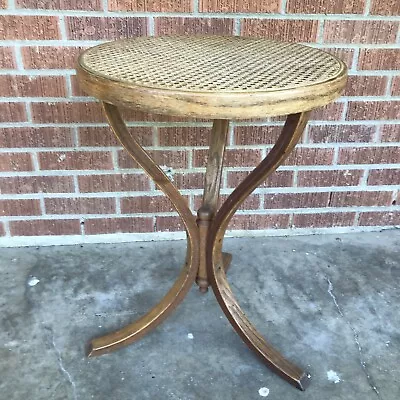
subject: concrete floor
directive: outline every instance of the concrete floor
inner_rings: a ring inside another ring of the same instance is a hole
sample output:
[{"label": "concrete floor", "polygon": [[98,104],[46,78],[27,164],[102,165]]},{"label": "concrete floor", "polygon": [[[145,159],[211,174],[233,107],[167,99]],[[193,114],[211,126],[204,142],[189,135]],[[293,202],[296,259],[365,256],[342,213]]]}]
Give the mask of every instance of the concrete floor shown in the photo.
[{"label": "concrete floor", "polygon": [[290,359],[308,370],[313,378],[307,392],[300,392],[269,371],[243,344],[219,309],[211,291],[203,296],[194,287],[183,304],[160,327],[137,343],[111,354],[91,359],[85,358],[85,346],[89,339],[119,327],[135,319],[155,304],[169,288],[183,261],[185,242],[163,242],[8,249],[0,249],[0,399],[80,399],[114,400],[171,399],[258,399],[264,397],[281,400],[296,399],[319,400],[337,399],[366,400],[371,399],[400,400],[400,231],[392,230],[381,233],[278,238],[228,239],[224,248],[235,256],[228,276],[240,302],[252,321],[267,338]]}]

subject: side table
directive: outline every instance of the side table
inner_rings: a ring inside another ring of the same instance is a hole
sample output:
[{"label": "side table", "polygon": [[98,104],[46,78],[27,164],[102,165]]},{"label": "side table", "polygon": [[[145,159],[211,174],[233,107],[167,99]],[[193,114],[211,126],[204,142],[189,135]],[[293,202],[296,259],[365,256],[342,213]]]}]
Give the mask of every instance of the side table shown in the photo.
[{"label": "side table", "polygon": [[[333,55],[302,45],[255,38],[215,36],[166,36],[162,37],[141,37],[102,44],[82,52],[78,64],[78,78],[82,89],[102,102],[108,120],[115,134],[126,150],[169,198],[182,219],[187,233],[187,253],[185,265],[175,283],[159,304],[138,320],[120,330],[92,340],[88,356],[100,355],[135,341],[152,330],[166,318],[183,299],[195,280],[203,293],[211,285],[219,304],[235,330],[249,347],[274,371],[303,391],[309,382],[309,375],[287,360],[258,333],[239,306],[226,279],[226,272],[232,256],[222,252],[223,238],[229,222],[238,208],[256,187],[282,164],[299,140],[307,123],[310,110],[327,104],[338,98],[346,83],[347,69],[344,63]],[[126,107],[164,115],[213,119],[204,185],[203,202],[195,218],[185,200],[163,171],[129,133],[117,107]],[[217,206],[229,120],[251,119],[287,115],[286,121],[277,142],[263,161],[242,181],[218,210]]]}]

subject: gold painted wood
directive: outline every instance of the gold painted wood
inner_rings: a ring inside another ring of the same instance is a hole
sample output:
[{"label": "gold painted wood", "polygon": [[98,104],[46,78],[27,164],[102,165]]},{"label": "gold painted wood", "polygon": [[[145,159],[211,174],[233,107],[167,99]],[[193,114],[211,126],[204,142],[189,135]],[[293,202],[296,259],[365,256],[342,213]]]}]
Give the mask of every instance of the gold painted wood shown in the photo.
[{"label": "gold painted wood", "polygon": [[215,36],[163,36],[159,37],[141,37],[101,44],[82,52],[78,62],[78,79],[83,90],[95,97],[109,103],[125,107],[131,107],[148,112],[178,116],[217,119],[246,119],[289,114],[305,111],[328,104],[339,96],[346,83],[347,71],[345,64],[335,56],[314,48],[293,43],[284,43],[262,38]]},{"label": "gold painted wood", "polygon": [[[197,223],[199,228],[200,240],[200,261],[197,275],[196,282],[199,287],[201,292],[205,293],[208,289],[209,283],[207,275],[206,260],[206,246],[208,230],[217,209],[220,189],[223,164],[223,160],[227,136],[229,129],[229,120],[214,120],[213,127],[211,132],[209,149],[207,161],[207,165],[204,182],[204,188],[202,205],[197,214],[198,216]],[[225,253],[224,259],[225,261],[225,269],[228,268],[231,259],[229,254]]]},{"label": "gold painted wood", "polygon": [[119,140],[128,152],[153,180],[156,184],[169,198],[182,219],[186,229],[188,242],[186,262],[178,278],[172,287],[159,304],[148,313],[137,321],[114,333],[92,340],[89,349],[89,356],[100,355],[131,343],[137,340],[160,324],[175,308],[183,299],[193,284],[195,280],[199,262],[199,234],[195,218],[188,207],[186,201],[161,169],[129,133],[117,107],[103,102],[104,109],[111,127]]},{"label": "gold painted wood", "polygon": [[[266,39],[214,36],[172,36],[167,37],[144,37],[106,43],[84,51],[79,58],[77,70],[81,88],[89,94],[101,100],[110,124],[121,143],[172,202],[184,223],[187,234],[188,245],[185,265],[173,286],[159,304],[137,321],[116,332],[93,340],[89,355],[99,355],[133,342],[156,327],[181,302],[195,280],[204,293],[210,283],[221,307],[234,328],[248,346],[273,370],[298,388],[304,390],[309,381],[308,376],[299,368],[287,360],[258,333],[240,308],[227,281],[225,273],[232,256],[222,252],[223,239],[229,222],[238,208],[254,189],[283,162],[296,145],[306,125],[309,110],[330,103],[338,97],[345,86],[348,70],[341,60],[320,50],[292,43],[282,43]],[[204,186],[203,204],[196,219],[177,189],[133,137],[129,134],[118,110],[119,106],[160,114],[214,119]],[[230,119],[264,118],[277,115],[288,115],[285,125],[277,142],[267,156],[232,193],[217,212],[224,152]]]},{"label": "gold painted wood", "polygon": [[287,360],[260,335],[242,311],[233,294],[220,261],[220,255],[222,248],[222,244],[226,229],[235,212],[256,187],[281,165],[293,149],[300,138],[308,120],[308,113],[300,113],[293,115],[289,115],[282,132],[276,144],[266,157],[239,185],[228,198],[217,213],[210,228],[207,244],[207,262],[208,276],[217,299],[223,311],[236,331],[247,345],[273,370],[299,389],[304,390],[309,380],[307,374]]}]

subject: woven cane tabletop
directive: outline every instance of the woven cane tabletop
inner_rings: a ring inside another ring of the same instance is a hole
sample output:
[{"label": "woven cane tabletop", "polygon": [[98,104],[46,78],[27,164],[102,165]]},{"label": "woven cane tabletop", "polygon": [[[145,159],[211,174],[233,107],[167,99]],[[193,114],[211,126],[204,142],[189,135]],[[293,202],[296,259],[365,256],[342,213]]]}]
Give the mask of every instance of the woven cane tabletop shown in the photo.
[{"label": "woven cane tabletop", "polygon": [[[261,115],[272,115],[271,110],[260,110],[269,105],[274,110],[274,103],[280,102],[289,103],[302,97],[304,102],[311,93],[314,101],[307,106],[311,108],[331,102],[345,85],[346,69],[344,63],[332,55],[314,48],[292,43],[286,43],[265,39],[238,37],[208,36],[166,36],[162,37],[141,37],[102,44],[87,50],[79,57],[78,72],[82,86],[88,93],[102,100],[152,111],[175,115],[213,116],[207,114],[207,107],[221,106],[230,115],[228,108],[255,106],[257,102]],[[204,107],[199,106],[182,110],[180,106],[166,104],[170,100],[188,103],[203,103]],[[142,101],[145,96],[153,97],[153,107],[146,101]],[[160,110],[159,100],[163,100],[165,104]],[[298,109],[289,111],[304,111],[299,104]],[[248,101],[252,95],[256,103]],[[320,101],[314,104],[320,93]],[[110,93],[119,91],[120,96]]]}]

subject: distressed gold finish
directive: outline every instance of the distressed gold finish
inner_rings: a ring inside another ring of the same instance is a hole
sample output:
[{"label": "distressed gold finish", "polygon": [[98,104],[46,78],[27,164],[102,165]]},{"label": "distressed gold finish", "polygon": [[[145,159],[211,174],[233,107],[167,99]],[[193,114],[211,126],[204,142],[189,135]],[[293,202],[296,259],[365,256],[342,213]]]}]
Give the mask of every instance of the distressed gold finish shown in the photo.
[{"label": "distressed gold finish", "polygon": [[[347,70],[342,61],[322,51],[295,44],[281,43],[264,39],[201,36],[197,37],[176,37],[138,38],[99,45],[83,52],[78,63],[78,76],[82,89],[101,100],[109,122],[116,136],[127,151],[154,181],[170,200],[184,223],[188,244],[185,264],[175,283],[159,304],[138,320],[118,331],[91,341],[89,356],[103,354],[133,342],[152,330],[166,318],[183,299],[195,281],[202,292],[206,292],[210,284],[221,307],[233,327],[243,340],[270,368],[299,389],[304,390],[310,380],[307,374],[287,360],[258,333],[239,306],[226,279],[226,271],[231,261],[231,255],[222,252],[223,239],[228,225],[235,212],[258,185],[279,167],[291,152],[300,138],[308,120],[309,110],[329,103],[338,97],[345,86]],[[162,114],[192,116],[214,120],[205,175],[203,201],[196,218],[177,189],[154,161],[129,133],[118,109],[121,106]],[[224,154],[229,128],[229,119],[263,118],[270,115],[288,115],[281,134],[273,148],[262,162],[238,186],[218,210],[218,205]]]}]

